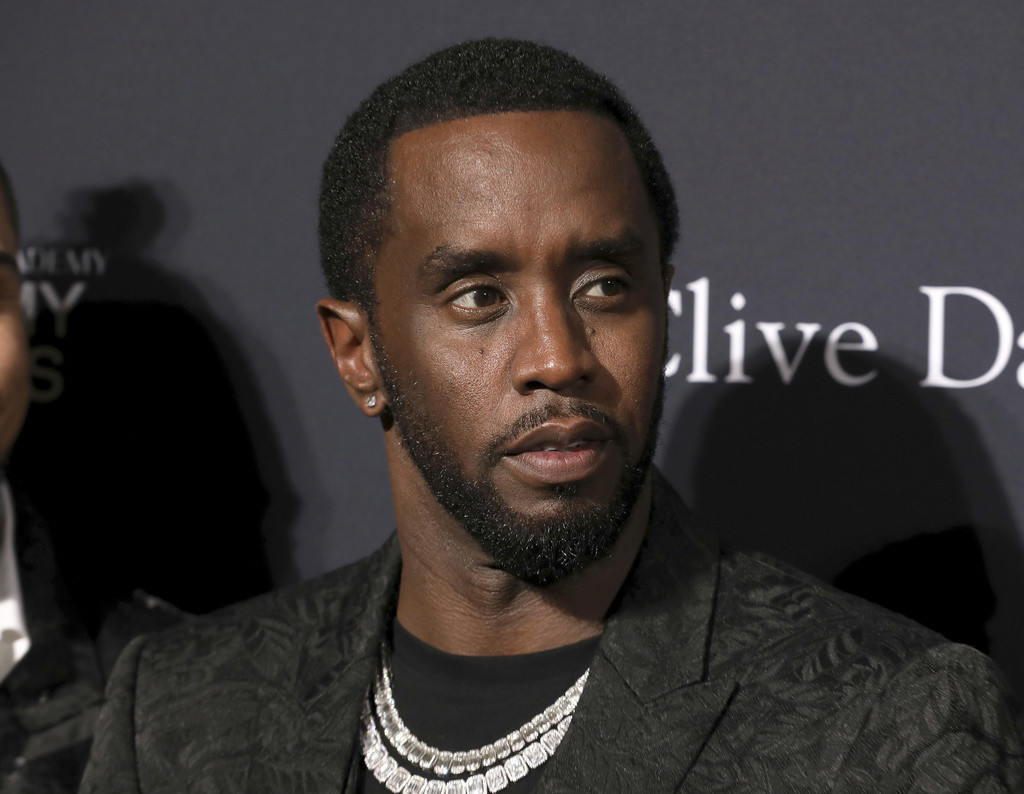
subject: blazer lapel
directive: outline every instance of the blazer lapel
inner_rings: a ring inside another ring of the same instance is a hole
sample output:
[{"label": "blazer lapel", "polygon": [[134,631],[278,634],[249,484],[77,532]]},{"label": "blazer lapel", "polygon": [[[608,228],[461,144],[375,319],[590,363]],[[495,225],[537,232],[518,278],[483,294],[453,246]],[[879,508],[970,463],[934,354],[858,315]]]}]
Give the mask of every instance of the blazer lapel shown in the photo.
[{"label": "blazer lapel", "polygon": [[31,641],[31,648],[0,685],[0,770],[11,773],[15,757],[20,756],[23,764],[17,772],[17,778],[31,789],[34,781],[71,779],[84,768],[95,719],[102,703],[103,689],[99,669],[92,643],[78,619],[59,579],[45,523],[20,499],[16,499],[15,550],[26,623]]},{"label": "blazer lapel", "polygon": [[363,701],[375,674],[380,644],[391,616],[401,558],[394,535],[367,563],[368,567],[353,573],[343,598],[325,608],[323,616],[316,618],[317,628],[303,648],[298,649],[297,671],[291,688],[296,718],[301,720],[301,736],[297,736],[296,726],[278,722],[272,736],[264,732],[260,739],[261,746],[274,749],[265,756],[251,760],[246,779],[246,790],[322,792],[354,791],[359,769],[359,716]]},{"label": "blazer lapel", "polygon": [[400,565],[400,553],[396,535],[392,535],[380,554],[377,572],[373,575],[367,592],[361,596],[367,606],[350,631],[346,628],[344,638],[338,638],[347,661],[341,669],[336,684],[325,688],[328,702],[325,711],[335,713],[335,727],[331,731],[331,737],[338,747],[335,763],[339,773],[340,791],[355,791],[358,780],[360,759],[359,742],[360,715],[363,703],[377,669],[380,646],[394,611]]},{"label": "blazer lapel", "polygon": [[590,791],[613,792],[673,792],[679,790],[736,689],[735,681],[700,682],[685,686],[651,702],[641,702],[626,682],[607,669],[607,662],[603,659],[595,661],[587,688],[593,687],[592,696],[579,705],[567,735],[539,783],[537,792],[567,792]]},{"label": "blazer lapel", "polygon": [[28,654],[10,673],[3,686],[17,699],[34,700],[69,682],[83,679],[98,693],[102,691],[102,680],[91,642],[78,619],[58,575],[46,527],[37,514],[23,504],[24,499],[17,499],[16,506],[15,546],[26,622],[32,643]]},{"label": "blazer lapel", "polygon": [[585,791],[677,791],[681,786],[738,686],[733,679],[710,680],[707,676],[707,657],[718,579],[719,557],[715,540],[695,527],[686,507],[655,471],[655,496],[647,539],[611,613],[585,688],[567,735],[539,780],[538,792]]}]

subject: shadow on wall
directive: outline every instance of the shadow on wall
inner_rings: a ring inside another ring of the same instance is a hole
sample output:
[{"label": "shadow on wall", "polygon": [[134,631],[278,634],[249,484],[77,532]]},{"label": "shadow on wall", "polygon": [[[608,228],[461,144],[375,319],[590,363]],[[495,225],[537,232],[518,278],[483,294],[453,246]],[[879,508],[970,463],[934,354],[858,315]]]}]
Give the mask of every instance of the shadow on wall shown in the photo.
[{"label": "shadow on wall", "polygon": [[[291,576],[287,532],[296,502],[248,360],[191,286],[160,267],[147,254],[158,235],[179,233],[187,219],[184,205],[169,186],[134,183],[110,189],[77,191],[68,197],[62,239],[25,245],[22,254],[38,268],[24,280],[35,291],[31,343],[40,354],[32,375],[36,398],[9,465],[12,476],[49,521],[61,571],[86,620],[95,627],[111,603],[138,588],[199,614],[268,589],[273,585],[268,556],[281,579]],[[76,304],[62,315],[50,305],[70,304],[77,291]]]},{"label": "shadow on wall", "polygon": [[[788,386],[781,383],[774,363],[767,352],[749,362],[750,384],[687,385],[689,396],[666,430],[667,445],[661,456],[666,474],[690,500],[698,517],[732,546],[765,552],[909,617],[954,639],[988,650],[987,623],[998,605],[1002,626],[1024,625],[1024,594],[1011,585],[1024,579],[1024,560],[1009,507],[974,428],[945,393],[919,387],[917,376],[899,363],[875,354],[865,366],[879,371],[873,381],[856,389],[840,386],[822,369],[803,368]],[[807,350],[807,361],[823,355],[820,341]],[[999,659],[1001,666],[1009,673],[1021,660]],[[990,581],[1004,583],[994,598]],[[984,521],[978,519],[980,503],[986,505]]]}]

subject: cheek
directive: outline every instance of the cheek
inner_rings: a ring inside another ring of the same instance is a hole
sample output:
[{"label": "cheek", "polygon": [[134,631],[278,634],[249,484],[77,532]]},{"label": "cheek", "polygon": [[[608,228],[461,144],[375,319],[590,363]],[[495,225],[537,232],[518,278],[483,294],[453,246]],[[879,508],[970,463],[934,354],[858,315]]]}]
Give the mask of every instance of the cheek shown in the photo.
[{"label": "cheek", "polygon": [[651,314],[644,314],[632,319],[628,326],[616,329],[616,333],[598,331],[595,335],[594,349],[617,389],[621,418],[645,435],[661,375],[664,340],[663,320]]},{"label": "cheek", "polygon": [[435,423],[459,450],[478,441],[487,440],[494,431],[498,402],[502,399],[501,384],[505,382],[501,363],[502,355],[494,344],[460,335],[440,334],[435,329],[419,328],[413,323],[404,345],[389,356],[400,373],[409,400],[416,403],[412,407]]},{"label": "cheek", "polygon": [[19,318],[12,316],[1,316],[0,321],[0,456],[6,455],[9,446],[13,443],[24,417],[29,402],[29,359],[24,327]]},{"label": "cheek", "polygon": [[452,430],[462,434],[474,431],[472,424],[484,418],[492,418],[500,400],[503,396],[502,385],[505,381],[501,360],[502,356],[491,344],[446,340],[445,345],[437,347],[443,352],[435,352],[429,359],[429,365],[423,379],[426,393],[431,395],[432,402],[440,402],[439,408],[451,419]]}]

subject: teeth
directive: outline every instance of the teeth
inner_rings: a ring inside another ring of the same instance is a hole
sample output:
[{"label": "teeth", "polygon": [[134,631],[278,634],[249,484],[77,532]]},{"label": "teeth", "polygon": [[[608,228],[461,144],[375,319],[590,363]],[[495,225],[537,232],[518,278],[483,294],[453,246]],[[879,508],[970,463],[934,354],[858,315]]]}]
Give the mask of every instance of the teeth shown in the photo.
[{"label": "teeth", "polygon": [[587,442],[582,440],[575,442],[563,447],[559,447],[552,445],[548,445],[542,448],[541,451],[557,451],[562,452],[572,450],[580,447]]}]

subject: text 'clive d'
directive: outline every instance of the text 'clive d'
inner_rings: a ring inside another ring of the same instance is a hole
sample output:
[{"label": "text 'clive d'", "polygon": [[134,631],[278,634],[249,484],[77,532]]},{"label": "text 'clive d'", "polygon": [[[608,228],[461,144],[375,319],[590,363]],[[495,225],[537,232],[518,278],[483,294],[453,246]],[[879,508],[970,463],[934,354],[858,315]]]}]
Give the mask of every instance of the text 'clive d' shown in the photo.
[{"label": "text 'clive d'", "polygon": [[[849,387],[865,386],[879,374],[870,365],[870,354],[879,351],[879,342],[874,332],[862,322],[843,322],[826,331],[818,322],[795,322],[790,331],[785,322],[765,321],[750,323],[743,317],[737,317],[721,326],[720,332],[728,339],[728,371],[716,374],[709,369],[709,350],[713,334],[711,284],[706,276],[684,285],[691,295],[692,339],[691,368],[685,379],[692,383],[751,383],[754,379],[748,372],[748,335],[754,336],[755,344],[763,343],[783,385],[789,385],[797,375],[810,349],[821,349],[825,371],[838,384]],[[987,291],[968,286],[919,286],[919,291],[926,299],[926,372],[920,386],[955,389],[975,388],[994,381],[1008,368],[1015,346],[1024,350],[1024,333],[1015,338],[1014,321],[1004,303]],[[972,323],[984,325],[980,334],[993,339],[993,345],[973,350],[968,365],[972,372],[948,373],[947,341],[965,331],[950,322],[947,307],[955,304],[963,310]],[[671,289],[668,303],[673,316],[684,316],[684,295],[681,290]],[[672,352],[666,364],[666,376],[671,377],[679,374],[684,359],[679,352]],[[747,309],[747,299],[742,292],[734,292],[728,301],[734,316]],[[1016,369],[1016,381],[1024,389],[1024,362]]]}]

